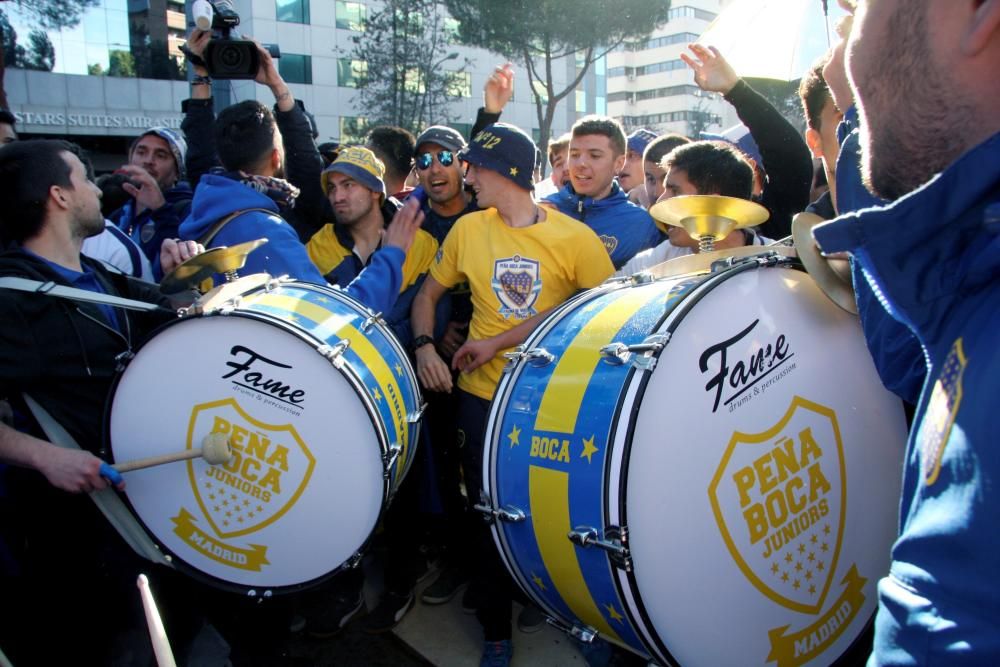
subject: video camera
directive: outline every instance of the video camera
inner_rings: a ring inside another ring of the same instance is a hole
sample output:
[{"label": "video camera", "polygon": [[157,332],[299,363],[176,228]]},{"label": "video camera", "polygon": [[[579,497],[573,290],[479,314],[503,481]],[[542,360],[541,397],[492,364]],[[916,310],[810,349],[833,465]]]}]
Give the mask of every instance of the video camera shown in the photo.
[{"label": "video camera", "polygon": [[[232,0],[195,0],[192,7],[192,13],[196,26],[202,30],[213,30],[213,35],[204,52],[204,64],[210,76],[220,79],[254,79],[260,67],[260,57],[255,41],[240,39],[235,39],[230,36],[231,30],[240,24],[240,17],[233,7]],[[280,48],[275,44],[264,44],[263,46],[273,58],[280,58]]]}]

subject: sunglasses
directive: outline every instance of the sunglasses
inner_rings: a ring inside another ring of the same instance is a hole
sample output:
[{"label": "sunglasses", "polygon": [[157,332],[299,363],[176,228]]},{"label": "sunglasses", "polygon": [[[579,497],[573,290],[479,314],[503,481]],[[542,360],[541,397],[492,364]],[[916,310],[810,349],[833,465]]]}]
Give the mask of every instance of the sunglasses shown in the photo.
[{"label": "sunglasses", "polygon": [[[422,171],[428,169],[432,165],[435,155],[429,152],[420,153],[416,158],[416,165],[418,169]],[[455,159],[454,152],[447,150],[443,150],[437,153],[437,158],[440,164],[444,167],[449,167],[454,163]]]}]

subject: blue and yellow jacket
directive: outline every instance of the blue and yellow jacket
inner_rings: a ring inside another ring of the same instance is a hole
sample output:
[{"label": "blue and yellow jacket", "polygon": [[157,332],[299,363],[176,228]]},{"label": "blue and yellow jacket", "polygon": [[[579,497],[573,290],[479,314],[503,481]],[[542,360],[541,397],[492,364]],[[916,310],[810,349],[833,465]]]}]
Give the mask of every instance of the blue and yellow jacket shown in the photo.
[{"label": "blue and yellow jacket", "polygon": [[601,200],[577,195],[569,183],[562,190],[543,199],[543,202],[553,204],[563,213],[588,225],[599,237],[607,249],[616,270],[620,268],[639,252],[656,246],[667,238],[661,233],[646,210],[630,202],[616,180],[609,195]]},{"label": "blue and yellow jacket", "polygon": [[914,334],[924,352],[927,372],[907,448],[900,511],[900,533],[892,549],[891,573],[879,583],[879,602],[872,663],[882,665],[948,664],[953,666],[996,664],[1000,653],[1000,555],[995,534],[1000,523],[1000,447],[996,446],[1000,420],[996,399],[1000,394],[1000,211],[1000,133],[969,151],[922,187],[886,207],[861,210],[815,228],[813,234],[825,252],[850,251],[885,311]]},{"label": "blue and yellow jacket", "polygon": [[[371,263],[373,258],[387,249],[382,248],[372,254],[366,265],[353,250],[354,242],[348,230],[337,224],[326,224],[309,241],[306,248],[309,257],[328,282],[336,285],[347,286]],[[387,322],[400,339],[404,346],[408,346],[413,338],[409,323],[410,306],[438,250],[438,243],[428,232],[419,229],[402,265],[402,277],[398,296],[392,308],[382,311]]]}]

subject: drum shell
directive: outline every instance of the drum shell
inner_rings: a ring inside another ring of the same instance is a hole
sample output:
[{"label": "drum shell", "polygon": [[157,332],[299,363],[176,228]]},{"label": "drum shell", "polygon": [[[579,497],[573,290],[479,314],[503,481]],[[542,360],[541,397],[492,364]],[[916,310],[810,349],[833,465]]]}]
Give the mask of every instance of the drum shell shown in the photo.
[{"label": "drum shell", "polygon": [[[369,310],[339,290],[301,283],[284,283],[252,290],[215,307],[209,314],[169,323],[146,341],[116,380],[106,422],[113,455],[120,461],[198,447],[206,432],[227,428],[237,454],[230,463],[211,467],[199,458],[127,474],[126,499],[142,526],[181,569],[213,585],[245,594],[287,593],[308,588],[353,565],[413,459],[418,438],[420,397],[412,367],[396,338]],[[222,525],[232,519],[220,500],[240,504],[245,525]],[[206,483],[227,491],[214,499]]]},{"label": "drum shell", "polygon": [[[525,522],[495,522],[494,535],[503,557],[518,583],[540,606],[566,626],[591,631],[663,664],[764,664],[795,640],[769,642],[770,632],[787,625],[791,634],[825,618],[849,589],[857,603],[849,620],[818,654],[796,664],[831,663],[862,630],[876,607],[875,582],[886,570],[895,527],[905,429],[900,406],[878,383],[856,322],[823,298],[806,274],[791,268],[758,269],[747,266],[737,270],[669,279],[627,288],[595,290],[565,305],[542,323],[524,347],[545,350],[556,358],[543,366],[535,353],[511,365],[500,384],[490,416],[484,478],[493,506],[524,511]],[[844,484],[836,490],[844,523],[836,531],[839,558],[817,605],[784,597],[756,577],[754,557],[740,540],[739,512],[727,505],[728,464],[761,458],[767,447],[750,436],[772,433],[768,443],[800,423],[833,424],[824,434],[839,442],[821,467]],[[746,390],[752,397],[731,409],[706,388],[719,357],[705,352],[755,322],[755,327],[727,349],[730,369],[740,360],[749,366],[746,351],[773,348],[782,334],[790,355],[781,367]],[[606,550],[570,543],[568,531],[584,526],[594,528],[598,538],[619,545],[611,528],[625,526],[628,570]],[[635,354],[626,363],[599,348],[616,342],[633,345],[661,335],[662,350]],[[707,569],[726,585],[711,585]],[[818,385],[816,378],[839,380]],[[740,636],[720,643],[719,636]]]}]

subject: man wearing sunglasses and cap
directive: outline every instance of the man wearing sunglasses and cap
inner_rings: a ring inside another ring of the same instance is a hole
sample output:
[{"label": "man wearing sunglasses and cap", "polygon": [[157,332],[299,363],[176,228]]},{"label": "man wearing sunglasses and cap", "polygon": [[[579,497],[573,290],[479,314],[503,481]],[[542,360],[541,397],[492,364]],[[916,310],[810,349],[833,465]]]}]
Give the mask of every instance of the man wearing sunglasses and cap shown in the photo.
[{"label": "man wearing sunglasses and cap", "polygon": [[[414,329],[418,376],[425,388],[437,391],[452,391],[452,372],[433,346],[435,305],[450,287],[467,280],[474,305],[468,341],[455,353],[451,366],[462,372],[458,380],[458,425],[464,440],[462,455],[468,498],[480,497],[484,433],[490,402],[504,365],[503,353],[524,340],[546,313],[580,290],[594,287],[611,275],[613,268],[603,244],[590,228],[557,211],[540,207],[532,200],[535,145],[528,135],[512,125],[496,123],[486,127],[458,157],[468,164],[466,181],[475,191],[482,210],[464,216],[455,223],[414,302],[411,321]],[[481,665],[508,665],[511,657],[511,581],[498,557],[485,524],[481,524],[473,538],[478,552],[473,577],[479,595],[477,617],[484,628],[485,644]]]}]

